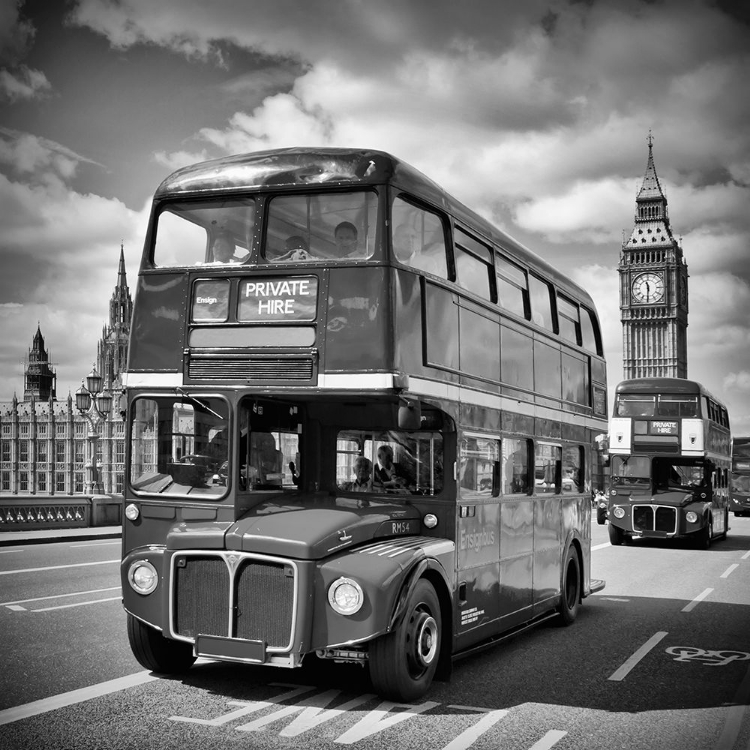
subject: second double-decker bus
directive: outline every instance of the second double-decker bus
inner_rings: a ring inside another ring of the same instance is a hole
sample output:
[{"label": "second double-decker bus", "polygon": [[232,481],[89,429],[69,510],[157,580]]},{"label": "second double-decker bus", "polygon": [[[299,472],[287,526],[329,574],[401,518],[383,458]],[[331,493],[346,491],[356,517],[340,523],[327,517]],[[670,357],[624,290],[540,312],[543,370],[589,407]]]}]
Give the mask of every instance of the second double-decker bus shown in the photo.
[{"label": "second double-decker bus", "polygon": [[731,458],[730,424],[727,409],[698,382],[675,378],[640,378],[623,381],[616,386],[614,406],[609,429],[610,477],[607,517],[610,542],[616,546],[638,537],[651,538],[690,538],[706,549],[716,536],[726,536],[728,529],[728,480]]},{"label": "second double-decker bus", "polygon": [[127,377],[128,446],[122,577],[130,645],[141,665],[158,672],[179,672],[199,657],[290,669],[316,658],[363,665],[378,692],[400,702],[419,698],[434,680],[448,678],[453,659],[551,617],[572,624],[583,598],[604,585],[591,579],[590,533],[593,439],[606,429],[606,370],[597,315],[591,297],[558,271],[471,211],[409,165],[380,151],[294,148],[229,157],[181,169],[166,179],[155,194],[135,297]]},{"label": "second double-decker bus", "polygon": [[750,437],[735,437],[732,441],[732,460],[729,505],[729,509],[738,517],[750,514]]}]

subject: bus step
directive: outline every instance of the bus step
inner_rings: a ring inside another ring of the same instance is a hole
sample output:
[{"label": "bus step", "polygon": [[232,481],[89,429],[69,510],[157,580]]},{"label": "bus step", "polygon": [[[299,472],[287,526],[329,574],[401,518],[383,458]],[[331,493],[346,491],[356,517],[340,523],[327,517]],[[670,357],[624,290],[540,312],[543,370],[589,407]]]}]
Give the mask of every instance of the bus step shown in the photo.
[{"label": "bus step", "polygon": [[598,592],[605,588],[605,581],[600,579],[591,579],[590,584],[590,594]]}]

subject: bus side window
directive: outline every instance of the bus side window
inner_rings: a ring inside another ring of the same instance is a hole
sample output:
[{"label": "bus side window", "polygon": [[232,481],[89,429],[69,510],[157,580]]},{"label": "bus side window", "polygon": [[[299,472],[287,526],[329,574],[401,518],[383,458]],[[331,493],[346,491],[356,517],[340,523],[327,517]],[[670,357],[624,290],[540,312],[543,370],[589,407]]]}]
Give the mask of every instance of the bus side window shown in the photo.
[{"label": "bus side window", "polygon": [[560,493],[562,476],[561,465],[561,446],[537,443],[535,453],[535,492],[547,494]]},{"label": "bus side window", "polygon": [[444,223],[439,215],[409,202],[400,196],[393,201],[391,219],[393,235],[392,244],[395,259],[414,268],[434,274],[444,279],[448,278],[446,256]]},{"label": "bus side window", "polygon": [[529,285],[531,308],[532,321],[548,330],[555,331],[553,320],[551,296],[552,293],[550,285],[530,274],[529,279]]},{"label": "bus side window", "polygon": [[461,443],[459,462],[459,484],[462,498],[483,496],[487,497],[493,494],[493,477],[500,453],[498,440],[466,436]]},{"label": "bus side window", "polygon": [[527,440],[507,438],[502,440],[502,494],[528,494],[530,486],[529,455],[529,445]]}]

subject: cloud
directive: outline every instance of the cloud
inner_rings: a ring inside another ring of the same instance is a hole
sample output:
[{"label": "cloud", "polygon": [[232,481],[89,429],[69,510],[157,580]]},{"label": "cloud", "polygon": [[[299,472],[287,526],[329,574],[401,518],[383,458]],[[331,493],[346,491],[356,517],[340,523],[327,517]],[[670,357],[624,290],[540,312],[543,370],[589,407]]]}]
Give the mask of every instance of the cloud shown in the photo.
[{"label": "cloud", "polygon": [[4,341],[0,354],[0,400],[9,399],[20,385],[19,375],[38,323],[53,354],[60,391],[75,390],[75,383],[96,356],[96,344],[103,326],[108,320],[108,302],[116,283],[121,240],[126,249],[126,266],[134,282],[149,209],[147,203],[139,213],[128,209],[118,200],[91,194],[79,194],[65,182],[75,174],[76,154],[56,144],[28,136],[0,139],[0,162],[21,176],[18,180],[0,172],[0,224],[3,228],[0,244],[3,272],[0,278],[0,340]]}]

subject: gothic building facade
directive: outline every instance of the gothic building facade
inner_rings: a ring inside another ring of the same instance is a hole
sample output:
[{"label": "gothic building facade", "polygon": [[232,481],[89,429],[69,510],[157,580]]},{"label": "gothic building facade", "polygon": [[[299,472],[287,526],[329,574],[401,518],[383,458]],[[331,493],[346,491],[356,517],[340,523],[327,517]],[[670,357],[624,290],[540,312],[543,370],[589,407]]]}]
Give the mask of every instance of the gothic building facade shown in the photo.
[{"label": "gothic building facade", "polygon": [[667,199],[657,176],[653,155],[653,139],[649,133],[648,144],[648,160],[644,180],[636,199],[635,224],[627,239],[623,242],[618,269],[620,280],[621,319],[623,328],[623,379],[644,377],[687,377],[688,275],[682,249],[673,235],[668,214]]},{"label": "gothic building facade", "polygon": [[[86,494],[91,457],[87,456],[89,425],[84,416],[78,412],[72,394],[61,400],[56,399],[56,375],[39,325],[26,361],[23,401],[14,396],[13,401],[0,403],[0,498],[12,496],[50,496],[81,495]],[[121,246],[117,283],[109,305],[109,318],[97,347],[96,368],[110,392],[116,395],[121,391],[121,376],[126,366],[128,341],[132,311],[132,301],[127,283],[124,260],[124,250]],[[108,494],[122,492],[124,480],[124,425],[116,406],[109,415],[95,424],[96,436],[96,491]]]}]

